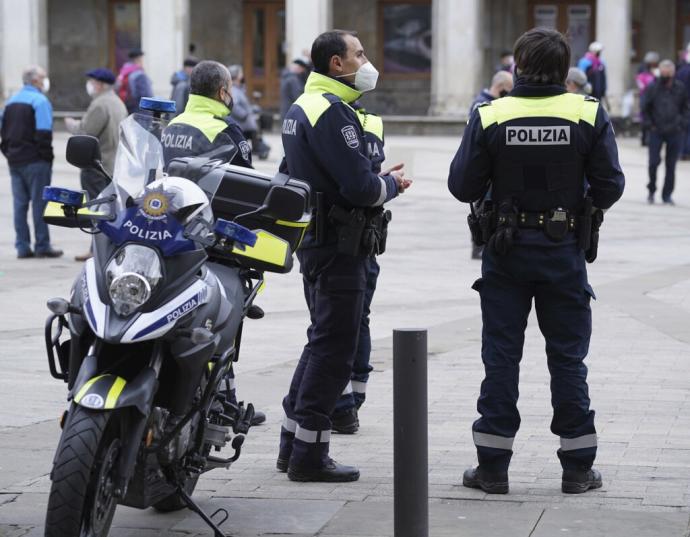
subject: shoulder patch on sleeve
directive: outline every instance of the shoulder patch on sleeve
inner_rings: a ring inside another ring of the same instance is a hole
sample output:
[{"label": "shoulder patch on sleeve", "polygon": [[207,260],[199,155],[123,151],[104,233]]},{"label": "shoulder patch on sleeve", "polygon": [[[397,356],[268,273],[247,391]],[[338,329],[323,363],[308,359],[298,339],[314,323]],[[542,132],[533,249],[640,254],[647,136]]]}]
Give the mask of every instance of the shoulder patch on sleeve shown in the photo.
[{"label": "shoulder patch on sleeve", "polygon": [[353,149],[357,149],[360,144],[356,129],[353,125],[346,125],[341,129],[341,133],[343,136],[347,145]]}]

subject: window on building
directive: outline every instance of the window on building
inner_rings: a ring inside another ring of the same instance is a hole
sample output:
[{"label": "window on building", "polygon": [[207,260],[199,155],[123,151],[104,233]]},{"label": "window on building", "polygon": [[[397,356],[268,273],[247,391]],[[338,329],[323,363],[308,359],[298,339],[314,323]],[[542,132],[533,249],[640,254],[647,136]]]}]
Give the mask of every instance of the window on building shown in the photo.
[{"label": "window on building", "polygon": [[548,1],[530,0],[528,5],[529,13],[529,27],[541,26],[556,29],[566,35],[570,42],[572,54],[572,62],[575,63],[587,52],[589,43],[594,40],[595,16],[594,0],[554,0]]},{"label": "window on building", "polygon": [[110,0],[109,7],[110,67],[117,73],[121,67],[128,59],[128,54],[130,50],[141,47],[141,37],[140,2],[137,0]]},{"label": "window on building", "polygon": [[388,75],[397,75],[403,77],[430,77],[432,50],[431,3],[427,0],[414,0],[404,1],[380,0],[379,5],[379,59],[380,69]]}]

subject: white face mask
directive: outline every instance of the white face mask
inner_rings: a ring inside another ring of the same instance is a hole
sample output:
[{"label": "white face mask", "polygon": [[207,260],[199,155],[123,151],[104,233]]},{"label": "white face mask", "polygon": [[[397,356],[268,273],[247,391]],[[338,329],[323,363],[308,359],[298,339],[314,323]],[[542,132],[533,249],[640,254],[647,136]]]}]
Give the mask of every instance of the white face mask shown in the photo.
[{"label": "white face mask", "polygon": [[50,79],[47,77],[46,76],[43,80],[42,85],[42,89],[43,93],[45,93],[49,92],[50,88]]},{"label": "white face mask", "polygon": [[94,83],[90,80],[89,79],[86,83],[86,91],[89,96],[92,97],[96,94],[96,89]]},{"label": "white face mask", "polygon": [[[361,92],[366,92],[375,89],[378,79],[379,73],[370,61],[364,64],[356,71],[355,76],[354,87]],[[353,73],[350,74],[338,75],[337,78],[349,76]]]}]

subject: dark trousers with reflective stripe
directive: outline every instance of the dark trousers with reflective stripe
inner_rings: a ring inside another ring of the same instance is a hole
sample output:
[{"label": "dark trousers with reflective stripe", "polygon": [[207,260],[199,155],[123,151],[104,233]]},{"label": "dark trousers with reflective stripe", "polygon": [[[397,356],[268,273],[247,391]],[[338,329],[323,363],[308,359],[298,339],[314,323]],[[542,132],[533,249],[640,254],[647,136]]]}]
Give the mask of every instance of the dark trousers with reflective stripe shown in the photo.
[{"label": "dark trousers with reflective stripe", "polygon": [[280,458],[290,459],[290,464],[316,468],[321,467],[327,459],[331,425],[330,417],[339,398],[349,381],[357,348],[363,306],[366,277],[366,258],[337,254],[332,247],[302,249],[297,252],[303,277],[305,298],[309,308],[311,323],[307,331],[308,340],[293,376],[289,392],[282,402],[287,417],[281,431]]},{"label": "dark trousers with reflective stripe", "polygon": [[507,470],[512,454],[512,440],[519,429],[520,417],[517,407],[519,366],[522,356],[525,330],[533,299],[540,329],[546,341],[547,362],[551,377],[551,400],[553,409],[552,432],[562,438],[558,455],[565,469],[584,469],[592,467],[596,452],[596,435],[586,379],[587,371],[584,360],[588,350],[591,333],[591,319],[590,300],[594,295],[588,283],[584,254],[571,239],[566,244],[516,245],[506,256],[498,256],[486,247],[483,254],[482,277],[472,287],[480,293],[483,323],[482,356],[485,372],[477,407],[481,417],[472,425],[480,465],[495,471]]},{"label": "dark trousers with reflective stripe", "polygon": [[351,390],[341,396],[338,401],[334,413],[336,415],[341,414],[355,407],[360,408],[366,398],[366,384],[373,369],[370,365],[371,345],[371,339],[369,326],[370,322],[370,309],[380,271],[380,267],[375,257],[371,256],[366,261],[366,285],[357,348],[351,376]]}]

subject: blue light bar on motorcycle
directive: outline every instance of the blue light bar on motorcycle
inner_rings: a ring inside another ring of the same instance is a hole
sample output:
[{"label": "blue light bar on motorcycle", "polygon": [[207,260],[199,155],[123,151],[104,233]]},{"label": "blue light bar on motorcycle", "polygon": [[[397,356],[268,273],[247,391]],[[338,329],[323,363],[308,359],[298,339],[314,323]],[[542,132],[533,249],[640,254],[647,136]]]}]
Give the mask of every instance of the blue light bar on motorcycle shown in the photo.
[{"label": "blue light bar on motorcycle", "polygon": [[252,247],[257,243],[257,235],[252,231],[234,222],[222,219],[218,219],[215,224],[214,230],[217,235],[223,238],[245,245]]},{"label": "blue light bar on motorcycle", "polygon": [[147,97],[142,97],[140,100],[139,107],[141,110],[145,110],[153,112],[168,113],[176,113],[176,105],[175,101],[159,99],[155,98]]},{"label": "blue light bar on motorcycle", "polygon": [[46,186],[43,191],[43,201],[50,202],[56,202],[70,207],[79,208],[82,206],[83,196],[84,196],[83,192],[58,187]]}]

